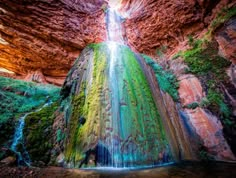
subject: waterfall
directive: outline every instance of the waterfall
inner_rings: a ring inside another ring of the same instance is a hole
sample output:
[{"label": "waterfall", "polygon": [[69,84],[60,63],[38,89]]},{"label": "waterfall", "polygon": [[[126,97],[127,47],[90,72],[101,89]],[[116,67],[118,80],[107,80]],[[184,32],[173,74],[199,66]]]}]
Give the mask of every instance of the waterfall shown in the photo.
[{"label": "waterfall", "polygon": [[29,154],[26,149],[24,143],[24,138],[23,131],[25,123],[25,118],[30,114],[34,112],[38,112],[39,111],[45,107],[51,104],[53,102],[49,101],[40,108],[36,110],[29,113],[27,113],[23,116],[19,118],[18,123],[16,127],[14,135],[13,140],[11,147],[11,150],[15,152],[17,156],[18,165],[25,165],[30,166],[31,162]]},{"label": "waterfall", "polygon": [[115,9],[109,8],[106,13],[106,25],[108,37],[108,41],[117,42],[121,44],[125,44],[123,36],[123,32],[121,22],[122,24],[123,19],[118,13]]},{"label": "waterfall", "polygon": [[[71,99],[69,108],[72,108],[72,112],[69,117],[67,144],[65,150],[65,157],[69,167],[94,166],[101,167],[105,166],[116,167],[130,167],[149,166],[159,164],[159,165],[169,163],[173,161],[172,155],[169,142],[167,138],[163,124],[153,98],[149,85],[136,56],[127,46],[116,44],[116,50],[112,50],[114,43],[109,42],[95,45],[94,45],[92,55],[89,55],[84,58],[83,53],[78,61],[82,60],[84,65],[80,64],[74,66],[72,70],[77,67],[80,72],[82,80],[73,80],[75,86],[71,88],[76,91],[71,92]],[[91,160],[95,160],[95,165],[90,164]],[[72,76],[76,77],[75,73],[71,72]],[[86,63],[83,59],[87,59]],[[95,158],[91,158],[94,154]],[[69,74],[68,78],[72,77]]]},{"label": "waterfall", "polygon": [[70,123],[66,126],[67,133],[67,137],[65,145],[65,158],[68,167],[111,167],[115,168],[136,167],[141,167],[167,164],[173,162],[172,152],[170,148],[170,144],[158,110],[154,101],[150,87],[138,58],[125,43],[123,36],[121,24],[123,20],[114,9],[108,9],[106,13],[106,24],[108,37],[106,43],[95,44],[91,45],[83,51],[79,58],[75,63],[65,81],[63,88],[70,88],[70,97],[67,98],[65,108],[71,108],[71,113],[66,120]]},{"label": "waterfall", "polygon": [[[30,166],[30,158],[28,153],[24,145],[23,131],[25,123],[25,119],[30,112],[19,118],[19,120],[17,126],[15,130],[12,146],[11,144],[11,150],[15,152],[17,156],[18,165],[25,165]],[[19,144],[21,147],[20,151],[19,149]]]}]

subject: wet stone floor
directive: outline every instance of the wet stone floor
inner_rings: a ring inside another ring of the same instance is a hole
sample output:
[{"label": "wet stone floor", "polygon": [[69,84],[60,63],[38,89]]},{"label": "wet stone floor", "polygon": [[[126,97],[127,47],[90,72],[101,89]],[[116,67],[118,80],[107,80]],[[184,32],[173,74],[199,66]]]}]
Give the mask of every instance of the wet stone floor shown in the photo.
[{"label": "wet stone floor", "polygon": [[221,163],[217,162],[211,163],[187,162],[181,162],[183,163],[169,165],[167,166],[144,169],[132,170],[111,169],[105,168],[107,169],[68,169],[57,167],[36,168],[10,167],[0,167],[0,178],[7,177],[15,177],[13,178],[21,177],[25,177],[30,178],[28,177],[45,178],[60,178],[64,177],[71,178],[236,178],[236,163]]}]

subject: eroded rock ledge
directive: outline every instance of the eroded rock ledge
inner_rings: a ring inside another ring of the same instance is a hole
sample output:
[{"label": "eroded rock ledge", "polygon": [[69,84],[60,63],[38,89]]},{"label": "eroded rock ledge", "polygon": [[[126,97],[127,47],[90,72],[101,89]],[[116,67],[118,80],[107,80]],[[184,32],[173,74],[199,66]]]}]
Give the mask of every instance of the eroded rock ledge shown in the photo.
[{"label": "eroded rock ledge", "polygon": [[103,1],[101,0],[94,1],[94,0],[89,1],[59,0],[40,0],[36,1],[24,0],[2,0],[0,4],[0,66],[10,70],[18,74],[25,75],[34,71],[41,70],[44,75],[51,77],[65,77],[73,62],[78,56],[80,52],[87,44],[102,41],[105,37],[104,14],[101,8]]},{"label": "eroded rock ledge", "polygon": [[[14,72],[18,75],[23,75],[23,79],[30,73],[40,70],[45,77],[47,82],[51,83],[52,80],[59,85],[66,75],[75,60],[86,45],[103,41],[106,39],[105,11],[109,0],[41,0],[34,1],[28,0],[2,0],[0,3],[0,66]],[[234,1],[230,0],[219,0],[215,1],[205,0],[184,0],[170,1],[166,0],[162,1],[146,0],[122,0],[121,5],[120,12],[126,19],[123,23],[127,43],[136,51],[150,55],[154,55],[158,49],[164,48],[166,53],[171,53],[185,41],[188,35],[196,35],[208,26],[212,20],[222,8]],[[224,42],[220,38],[222,45]]]}]

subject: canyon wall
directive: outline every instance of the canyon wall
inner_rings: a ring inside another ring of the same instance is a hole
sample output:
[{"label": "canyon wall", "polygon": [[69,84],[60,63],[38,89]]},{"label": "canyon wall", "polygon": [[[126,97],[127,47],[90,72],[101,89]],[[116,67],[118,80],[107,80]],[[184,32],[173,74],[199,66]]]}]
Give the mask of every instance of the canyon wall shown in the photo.
[{"label": "canyon wall", "polygon": [[[104,40],[106,35],[104,21],[104,14],[101,8],[103,1],[101,0],[81,1],[67,0],[68,1],[46,0],[33,1],[27,0],[10,0],[12,1],[4,0],[0,2],[0,66],[21,75],[31,74],[39,70],[44,75],[49,77],[48,82],[55,82],[51,78],[58,79],[65,78],[74,61],[86,45],[90,43],[100,42]],[[62,84],[63,80],[58,83]]]},{"label": "canyon wall", "polygon": [[[83,0],[39,0],[35,1],[25,0],[2,0],[0,3],[0,67],[5,68],[28,80],[35,72],[39,71],[44,75],[47,82],[62,85],[63,80],[76,58],[84,47],[91,43],[95,43],[107,40],[104,16],[109,1],[99,0],[91,0],[87,1]],[[124,35],[128,44],[132,47],[133,50],[151,55],[155,55],[158,50],[164,49],[165,53],[170,53],[183,44],[187,35],[195,35],[207,27],[211,21],[221,9],[227,5],[232,4],[233,1],[227,0],[218,1],[201,0],[155,1],[151,0],[145,1],[123,0],[120,6],[120,12],[124,19],[123,26],[125,30]],[[219,35],[218,40],[223,46],[225,42]],[[38,82],[45,80],[43,75]]]}]

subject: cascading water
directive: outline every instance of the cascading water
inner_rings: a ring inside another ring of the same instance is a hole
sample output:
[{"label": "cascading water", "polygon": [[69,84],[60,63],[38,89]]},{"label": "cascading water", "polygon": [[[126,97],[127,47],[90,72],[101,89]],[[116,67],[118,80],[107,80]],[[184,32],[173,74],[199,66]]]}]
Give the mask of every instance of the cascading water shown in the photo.
[{"label": "cascading water", "polygon": [[[119,98],[118,93],[119,95],[118,87],[117,83],[113,81],[116,81],[115,68],[116,63],[118,62],[116,57],[118,54],[117,55],[118,50],[118,46],[115,41],[117,41],[123,44],[123,39],[119,16],[117,15],[115,10],[111,9],[107,9],[107,15],[106,19],[107,23],[107,30],[108,34],[109,46],[108,48],[110,52],[110,58],[109,79],[109,86],[112,92],[110,98],[111,96],[111,100],[110,102],[112,107],[112,111],[111,112],[114,117],[114,119],[110,119],[110,123],[109,127],[114,129],[114,131],[119,132],[119,104],[120,103],[115,100]],[[121,157],[121,152],[120,154],[119,149],[116,148],[116,145],[115,140],[111,140],[111,149],[112,161],[111,165],[115,167],[118,167],[119,163],[119,159],[123,159]],[[119,133],[117,133],[118,137]]]},{"label": "cascading water", "polygon": [[51,101],[49,101],[40,108],[35,111],[28,113],[27,113],[23,116],[19,118],[17,126],[15,130],[15,131],[12,144],[11,146],[11,150],[14,151],[17,156],[18,165],[25,165],[30,166],[31,160],[30,162],[30,157],[25,147],[24,142],[24,138],[23,131],[25,123],[25,118],[30,114],[34,112],[38,112],[39,111],[45,107],[51,104]]},{"label": "cascading water", "polygon": [[124,19],[120,16],[119,16],[117,11],[115,9],[109,8],[106,13],[106,25],[108,37],[108,41],[110,41],[117,42],[121,44],[125,44],[123,34],[122,26],[121,24]]},{"label": "cascading water", "polygon": [[[149,165],[169,163],[173,161],[169,143],[159,114],[152,96],[151,90],[136,56],[125,44],[122,33],[121,22],[122,20],[114,9],[108,9],[106,15],[108,34],[108,40],[106,43],[90,45],[88,53],[86,48],[71,70],[64,85],[66,86],[67,81],[73,81],[71,88],[69,100],[70,110],[64,112],[72,114],[67,114],[66,119],[69,123],[67,127],[68,135],[66,142],[65,153],[65,159],[69,167],[95,166],[100,167],[143,167]],[[77,77],[74,72],[79,71]]]},{"label": "cascading water", "polygon": [[[27,113],[19,119],[18,124],[16,128],[14,136],[12,145],[11,146],[11,150],[15,152],[17,156],[18,165],[25,165],[30,166],[30,158],[28,153],[24,145],[23,130],[25,123],[24,121],[27,116],[30,113]],[[19,149],[19,144],[21,147],[20,151],[18,151]]]}]

